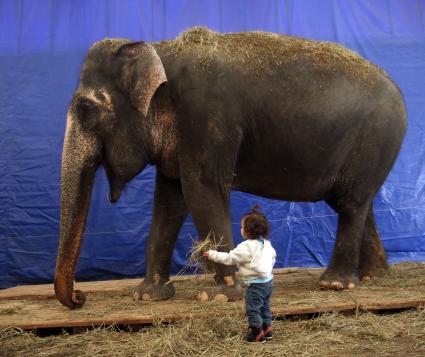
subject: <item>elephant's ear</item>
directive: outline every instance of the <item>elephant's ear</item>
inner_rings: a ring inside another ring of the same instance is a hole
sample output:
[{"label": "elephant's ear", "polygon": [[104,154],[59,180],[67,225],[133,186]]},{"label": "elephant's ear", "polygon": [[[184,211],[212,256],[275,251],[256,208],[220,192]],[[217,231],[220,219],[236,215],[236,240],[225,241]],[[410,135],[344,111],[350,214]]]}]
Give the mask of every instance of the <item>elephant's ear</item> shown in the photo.
[{"label": "elephant's ear", "polygon": [[129,94],[133,106],[146,116],[147,115],[151,99],[160,85],[167,82],[167,78],[165,72],[162,62],[155,49],[150,44],[143,42],[135,42],[122,45],[117,52],[117,56],[123,57],[122,78],[122,85]]}]

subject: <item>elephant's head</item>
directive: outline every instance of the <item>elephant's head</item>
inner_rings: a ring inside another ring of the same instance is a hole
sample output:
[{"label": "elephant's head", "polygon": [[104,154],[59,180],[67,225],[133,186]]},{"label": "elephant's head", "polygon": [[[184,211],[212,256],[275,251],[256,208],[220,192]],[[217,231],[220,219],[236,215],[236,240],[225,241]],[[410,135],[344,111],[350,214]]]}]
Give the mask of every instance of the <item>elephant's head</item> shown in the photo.
[{"label": "elephant's head", "polygon": [[110,199],[113,203],[119,198],[125,184],[139,173],[151,159],[150,135],[146,133],[146,123],[152,97],[160,85],[167,81],[161,60],[153,47],[147,43],[122,40],[104,40],[93,45],[88,54],[82,70],[79,86],[68,109],[66,130],[62,158],[61,187],[61,213],[60,238],[55,275],[55,293],[60,302],[70,308],[82,307],[86,299],[82,292],[72,290],[77,260],[79,256],[95,173],[100,164],[104,165],[110,185]]}]

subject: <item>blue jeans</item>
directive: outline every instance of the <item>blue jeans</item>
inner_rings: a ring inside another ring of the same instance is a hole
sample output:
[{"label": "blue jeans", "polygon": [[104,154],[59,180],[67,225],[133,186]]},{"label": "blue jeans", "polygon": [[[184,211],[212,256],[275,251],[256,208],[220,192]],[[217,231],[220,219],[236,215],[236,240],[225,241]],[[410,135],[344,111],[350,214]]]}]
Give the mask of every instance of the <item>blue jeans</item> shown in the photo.
[{"label": "blue jeans", "polygon": [[272,316],[270,308],[269,303],[273,288],[273,280],[270,281],[265,283],[254,283],[248,286],[246,293],[245,303],[245,307],[246,313],[248,317],[249,326],[261,327],[263,323],[271,326]]}]

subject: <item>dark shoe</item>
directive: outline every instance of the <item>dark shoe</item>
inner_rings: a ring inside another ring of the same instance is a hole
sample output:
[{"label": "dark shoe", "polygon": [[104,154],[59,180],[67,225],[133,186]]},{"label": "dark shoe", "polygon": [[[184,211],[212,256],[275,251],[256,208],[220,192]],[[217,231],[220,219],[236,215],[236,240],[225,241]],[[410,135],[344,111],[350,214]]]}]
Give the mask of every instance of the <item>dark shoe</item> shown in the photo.
[{"label": "dark shoe", "polygon": [[265,338],[266,341],[268,341],[272,340],[272,326],[270,325],[263,324],[263,334]]},{"label": "dark shoe", "polygon": [[263,333],[263,330],[259,327],[250,326],[249,329],[248,335],[246,337],[246,341],[251,342],[265,342],[266,340]]}]

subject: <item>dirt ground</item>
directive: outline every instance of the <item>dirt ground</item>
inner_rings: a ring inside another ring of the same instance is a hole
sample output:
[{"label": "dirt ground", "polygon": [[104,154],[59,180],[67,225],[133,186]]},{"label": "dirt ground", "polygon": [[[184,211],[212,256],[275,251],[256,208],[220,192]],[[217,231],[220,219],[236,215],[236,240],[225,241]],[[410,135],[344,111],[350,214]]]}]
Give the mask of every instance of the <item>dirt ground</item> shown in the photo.
[{"label": "dirt ground", "polygon": [[[128,291],[88,294],[86,309],[71,311],[69,315],[86,316],[91,314],[90,306],[101,305],[100,314],[105,316],[117,309],[132,311],[137,308],[150,309],[158,316],[153,325],[133,326],[133,332],[129,332],[128,326],[116,326],[100,327],[79,333],[72,329],[51,331],[60,334],[41,337],[46,331],[30,332],[9,328],[0,330],[0,356],[198,356],[202,355],[209,356],[425,356],[425,309],[421,306],[414,309],[370,312],[359,309],[343,313],[318,313],[314,315],[280,316],[273,323],[274,337],[272,342],[265,344],[249,344],[243,340],[246,330],[246,323],[242,303],[219,303],[212,301],[200,302],[193,299],[203,282],[198,279],[176,282],[176,297],[162,304],[167,307],[167,311],[184,303],[189,304],[191,311],[203,313],[175,324],[162,323],[157,302],[134,302],[128,295]],[[321,270],[300,270],[276,275],[276,287],[272,301],[272,309],[295,306],[316,306],[334,301],[355,299],[360,300],[370,296],[382,297],[382,299],[425,298],[425,264],[400,264],[392,266],[388,274],[362,285],[353,292],[324,292],[317,289],[317,280]],[[20,311],[4,310],[0,315],[0,320]],[[45,302],[47,311],[50,305],[57,306],[57,301],[48,298]]]}]

